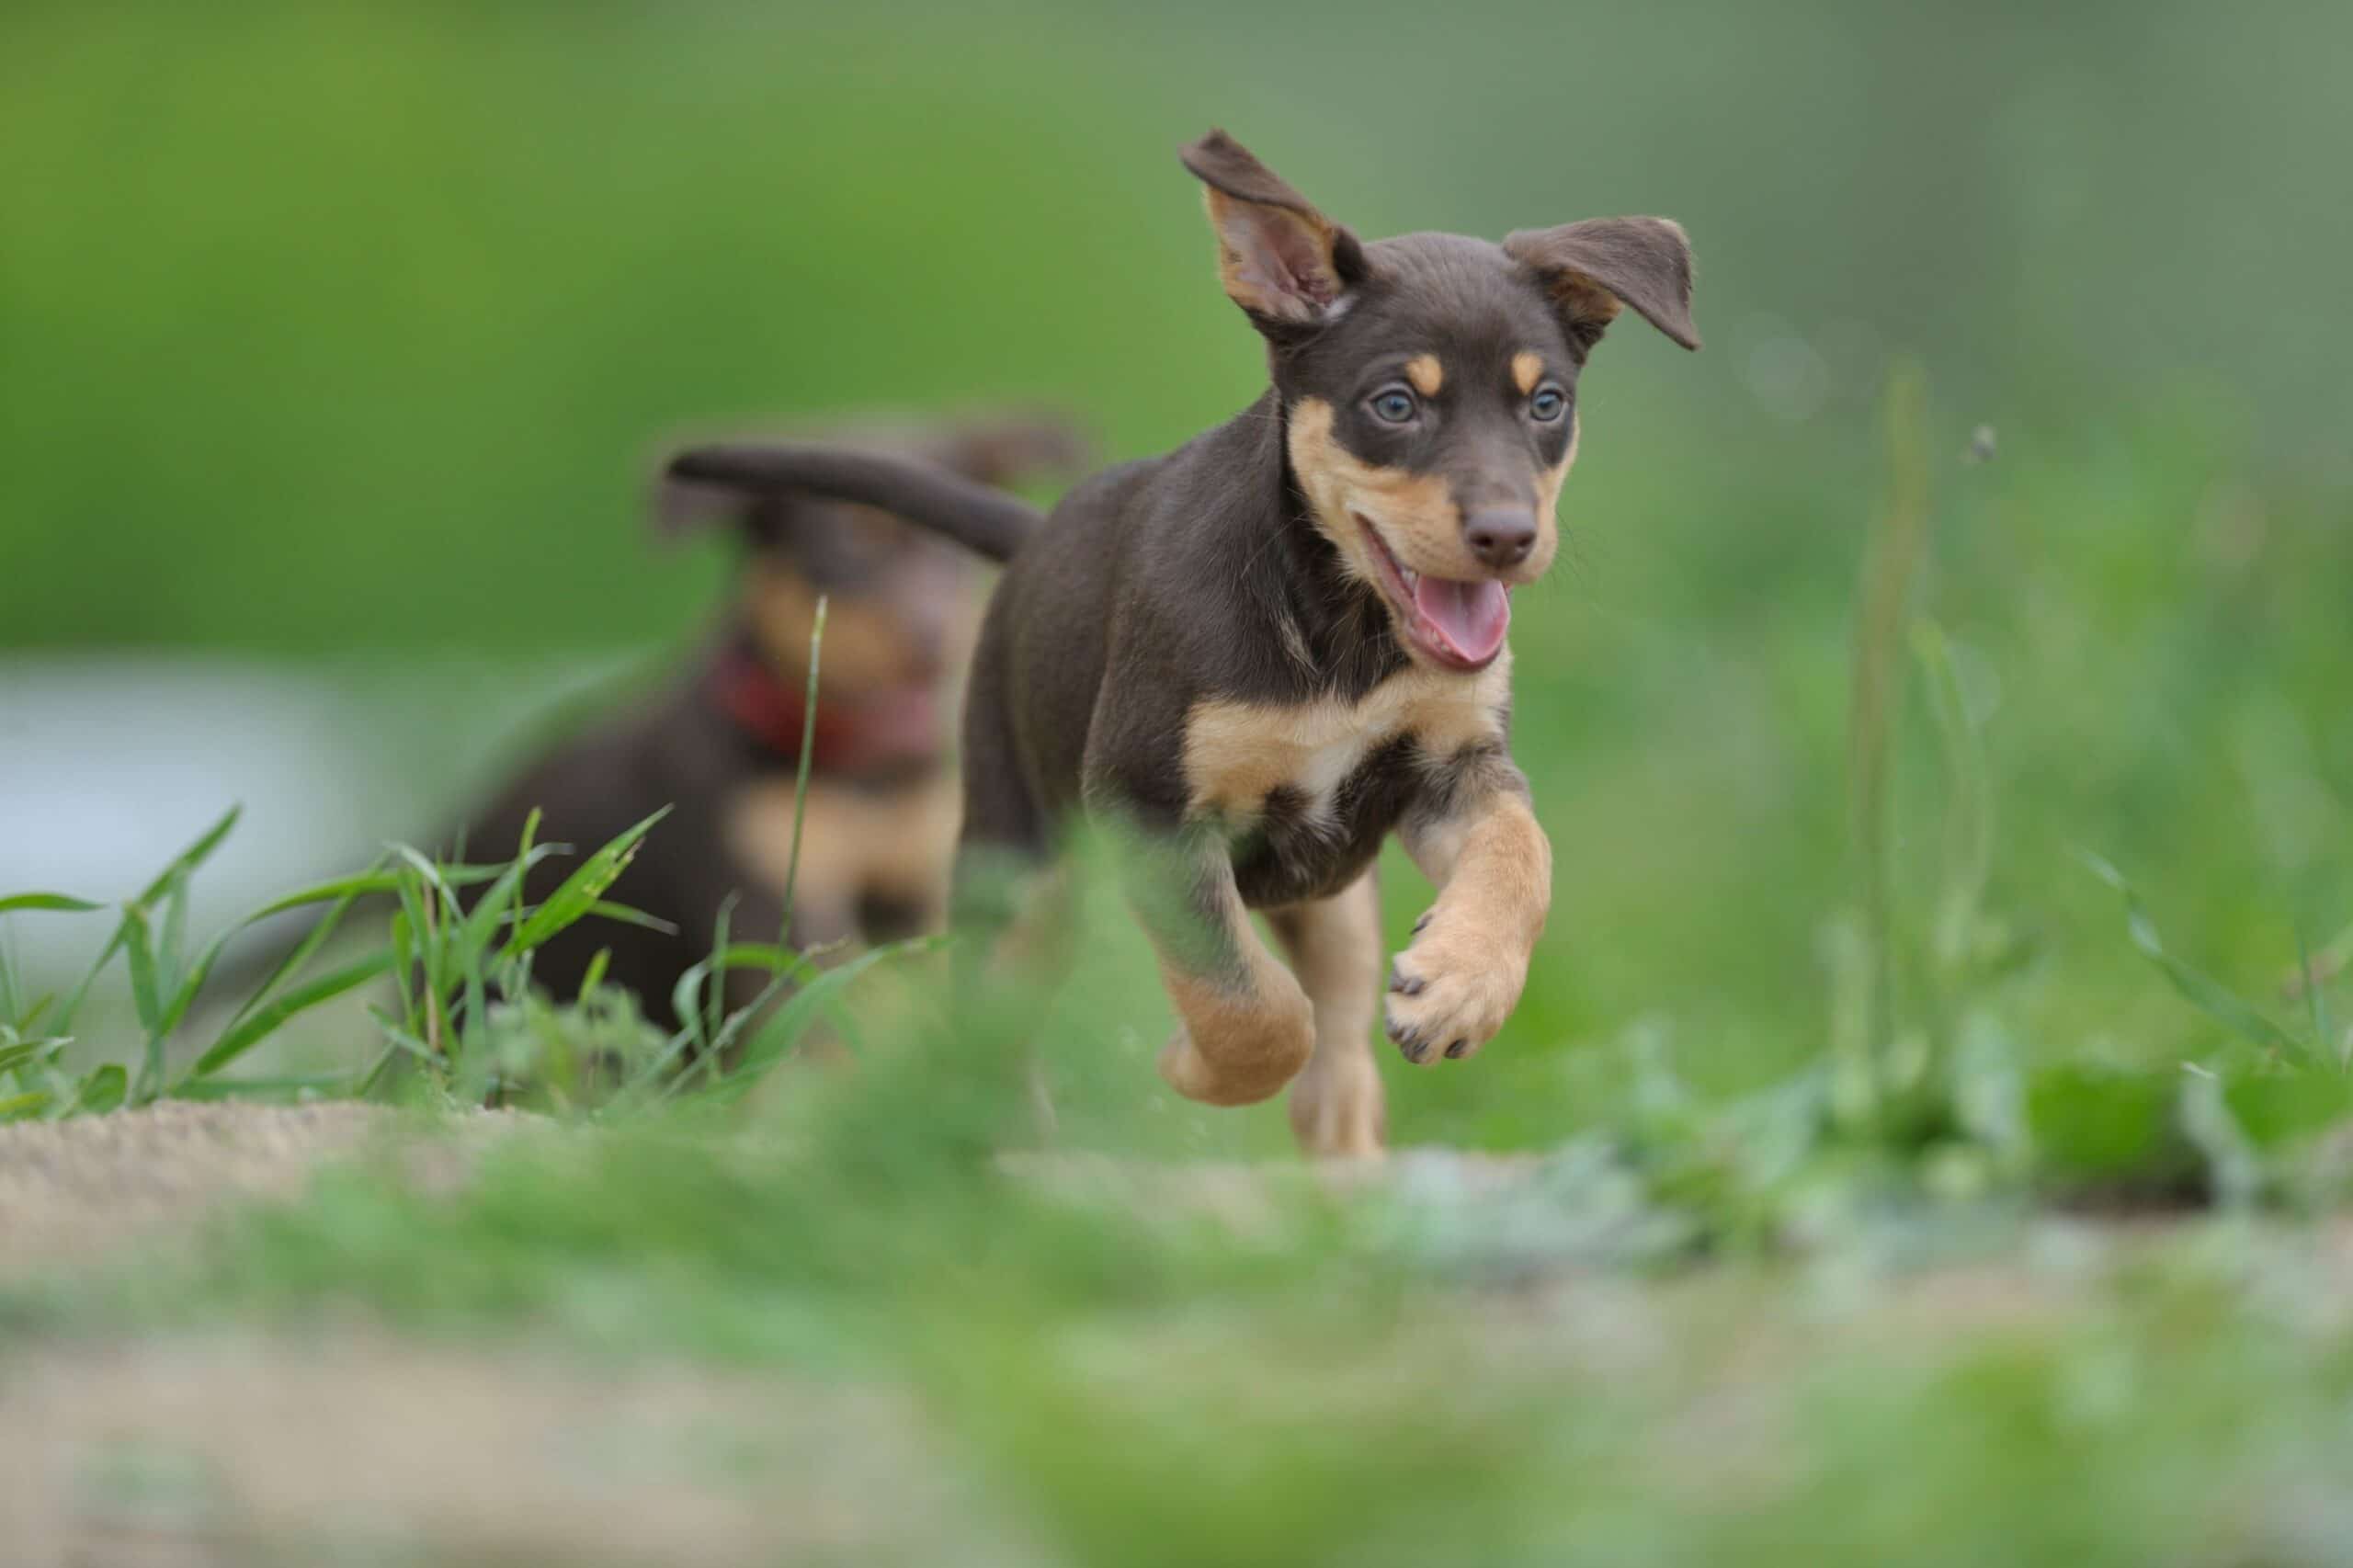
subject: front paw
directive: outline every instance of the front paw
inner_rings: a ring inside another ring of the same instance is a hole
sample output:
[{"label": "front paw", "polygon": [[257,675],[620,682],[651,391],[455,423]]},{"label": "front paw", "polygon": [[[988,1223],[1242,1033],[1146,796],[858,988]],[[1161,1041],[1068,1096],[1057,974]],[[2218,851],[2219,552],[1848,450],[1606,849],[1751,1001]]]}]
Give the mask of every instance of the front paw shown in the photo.
[{"label": "front paw", "polygon": [[1515,943],[1465,914],[1430,911],[1417,926],[1415,938],[1392,964],[1385,1001],[1386,1033],[1408,1061],[1418,1065],[1472,1054],[1500,1029],[1519,999],[1527,975],[1528,955]]}]

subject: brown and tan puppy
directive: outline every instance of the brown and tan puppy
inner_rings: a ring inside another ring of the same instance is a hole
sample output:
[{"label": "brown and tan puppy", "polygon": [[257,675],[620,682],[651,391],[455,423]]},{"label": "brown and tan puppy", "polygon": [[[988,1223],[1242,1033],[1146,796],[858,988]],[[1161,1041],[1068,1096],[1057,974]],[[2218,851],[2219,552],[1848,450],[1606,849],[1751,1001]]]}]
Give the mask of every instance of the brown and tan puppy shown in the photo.
[{"label": "brown and tan puppy", "polygon": [[[463,843],[476,860],[511,855],[532,809],[542,812],[539,839],[591,850],[665,805],[672,808],[609,895],[674,926],[676,935],[600,920],[574,925],[535,955],[534,979],[563,999],[574,995],[597,949],[609,949],[608,980],[638,994],[650,1018],[674,1028],[672,993],[687,971],[710,954],[720,910],[732,898],[731,939],[809,947],[905,935],[941,924],[959,811],[949,748],[955,687],[966,665],[982,605],[981,565],[971,551],[878,508],[670,479],[656,497],[659,524],[670,535],[720,524],[738,533],[744,548],[734,594],[715,633],[688,668],[650,699],[537,756],[469,823]],[[1074,469],[1085,450],[1072,427],[1056,418],[1030,415],[952,423],[873,422],[823,432],[845,450],[916,460],[980,484],[1001,484]],[[819,597],[827,602],[800,867],[788,931],[784,908],[813,626]],[[577,862],[558,857],[533,869],[525,898],[544,899]],[[730,1006],[756,992],[767,977],[748,971],[729,976]],[[985,504],[972,514],[983,522],[998,514]]]},{"label": "brown and tan puppy", "polygon": [[[1367,1045],[1374,1012],[1410,1062],[1467,1058],[1498,1031],[1518,1001],[1549,905],[1552,855],[1508,746],[1510,591],[1544,574],[1556,551],[1555,506],[1577,445],[1576,386],[1588,357],[1622,307],[1692,348],[1690,249],[1679,226],[1654,217],[1591,220],[1488,241],[1434,233],[1362,243],[1221,131],[1185,149],[1183,163],[1203,184],[1225,290],[1267,342],[1272,385],[1249,409],[1171,454],[1115,468],[1076,487],[1015,556],[994,595],[974,660],[964,720],[964,818],[958,901],[980,922],[1012,917],[987,864],[1044,862],[1078,812],[1131,824],[1148,845],[1131,899],[1153,939],[1181,1026],[1160,1060],[1164,1077],[1187,1096],[1223,1106],[1263,1100],[1290,1086],[1293,1129],[1318,1153],[1373,1153],[1384,1142],[1383,1092]],[[720,448],[681,454],[671,472],[769,483],[781,493],[907,497],[921,475],[848,465],[820,449]],[[1373,858],[1392,831],[1438,892],[1382,988]],[[952,528],[960,504],[907,499],[902,515]],[[1290,964],[1267,950],[1248,916],[1263,910]]]}]

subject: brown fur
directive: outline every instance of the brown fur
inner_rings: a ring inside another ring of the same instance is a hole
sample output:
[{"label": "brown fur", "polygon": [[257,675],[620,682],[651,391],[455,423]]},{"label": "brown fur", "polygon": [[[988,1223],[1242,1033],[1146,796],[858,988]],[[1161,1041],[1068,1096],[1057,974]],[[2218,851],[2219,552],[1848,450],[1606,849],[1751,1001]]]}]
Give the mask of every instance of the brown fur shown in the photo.
[{"label": "brown fur", "polygon": [[[1293,313],[1279,281],[1253,258],[1269,249],[1282,254],[1293,268],[1308,269],[1320,258],[1326,267],[1333,236],[1332,225],[1312,211],[1299,212],[1238,201],[1212,187],[1204,191],[1205,207],[1219,239],[1220,272],[1227,292],[1244,309],[1279,319]],[[1336,291],[1337,283],[1318,278],[1317,286]],[[1256,244],[1245,232],[1255,226],[1262,231]]]},{"label": "brown fur", "polygon": [[[1085,812],[1136,830],[1129,892],[1183,1024],[1161,1061],[1165,1078],[1189,1097],[1226,1106],[1267,1098],[1301,1074],[1291,1114],[1302,1141],[1318,1153],[1370,1153],[1381,1140],[1379,1085],[1363,1046],[1380,930],[1370,875],[1387,835],[1399,833],[1439,885],[1438,900],[1396,966],[1386,1030],[1413,1061],[1466,1053],[1495,1033],[1518,995],[1545,913],[1552,859],[1508,751],[1507,589],[1540,578],[1558,549],[1553,508],[1575,447],[1575,389],[1602,324],[1580,290],[1598,285],[1690,346],[1688,243],[1661,219],[1599,219],[1514,235],[1504,244],[1434,233],[1362,243],[1222,131],[1180,154],[1204,186],[1222,285],[1265,339],[1270,384],[1246,411],[1168,454],[1109,469],[1074,489],[1008,564],[986,614],[965,710],[961,915],[1001,931],[1021,914],[1004,872],[1054,865],[1073,818]],[[773,481],[838,499],[910,496],[894,509],[985,545],[1006,531],[972,521],[983,497],[804,450],[762,464]],[[1287,971],[1250,926],[1262,909],[1297,967]]]}]

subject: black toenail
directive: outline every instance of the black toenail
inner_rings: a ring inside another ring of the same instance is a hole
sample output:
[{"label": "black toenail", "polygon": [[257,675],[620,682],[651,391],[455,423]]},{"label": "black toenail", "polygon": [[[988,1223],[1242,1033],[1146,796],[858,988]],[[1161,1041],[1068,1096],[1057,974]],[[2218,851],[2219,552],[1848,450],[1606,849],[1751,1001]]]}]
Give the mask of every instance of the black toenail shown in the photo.
[{"label": "black toenail", "polygon": [[1434,918],[1435,910],[1426,912],[1416,920],[1412,928],[1412,935],[1419,936]]},{"label": "black toenail", "polygon": [[1465,1055],[1470,1048],[1470,1042],[1466,1040],[1456,1040],[1447,1049],[1446,1054],[1449,1058],[1459,1059]]},{"label": "black toenail", "polygon": [[1410,997],[1419,995],[1425,988],[1426,983],[1421,978],[1406,976],[1393,965],[1388,980],[1388,988],[1391,992]]}]

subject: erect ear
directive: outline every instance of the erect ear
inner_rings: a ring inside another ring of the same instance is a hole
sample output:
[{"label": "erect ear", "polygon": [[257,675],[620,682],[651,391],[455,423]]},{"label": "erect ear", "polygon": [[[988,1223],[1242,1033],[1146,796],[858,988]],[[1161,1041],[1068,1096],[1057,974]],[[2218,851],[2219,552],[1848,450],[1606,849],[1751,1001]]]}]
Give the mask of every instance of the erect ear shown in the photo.
[{"label": "erect ear", "polygon": [[1588,220],[1548,229],[1515,232],[1503,242],[1506,254],[1535,270],[1550,290],[1573,337],[1584,347],[1595,343],[1622,305],[1629,305],[1667,336],[1687,349],[1698,349],[1699,340],[1689,312],[1692,290],[1692,259],[1688,241],[1679,223],[1650,216]]},{"label": "erect ear", "polygon": [[1351,233],[1323,216],[1309,201],[1222,131],[1214,131],[1180,152],[1184,165],[1205,184],[1207,211],[1219,241],[1221,271],[1227,293],[1265,331],[1311,327],[1324,322],[1366,273],[1362,247]]}]

